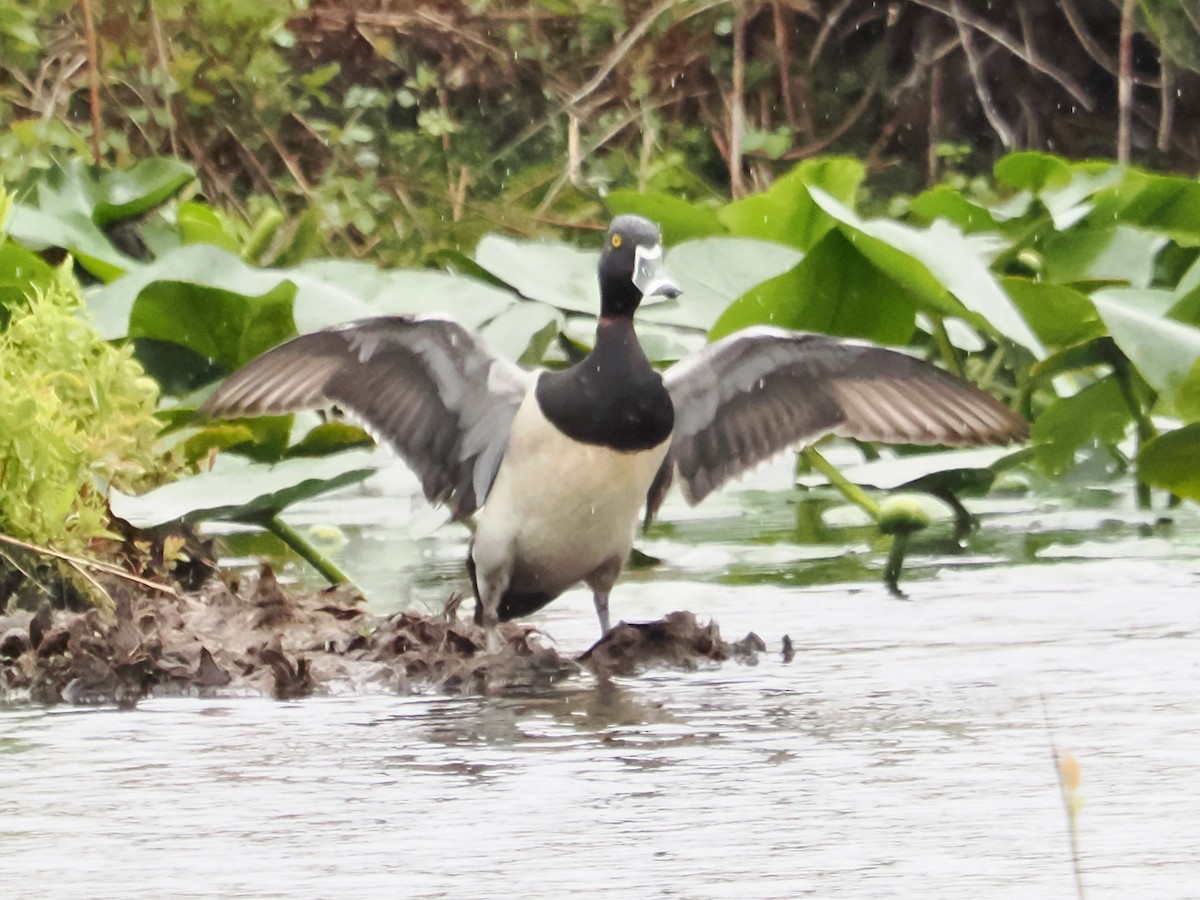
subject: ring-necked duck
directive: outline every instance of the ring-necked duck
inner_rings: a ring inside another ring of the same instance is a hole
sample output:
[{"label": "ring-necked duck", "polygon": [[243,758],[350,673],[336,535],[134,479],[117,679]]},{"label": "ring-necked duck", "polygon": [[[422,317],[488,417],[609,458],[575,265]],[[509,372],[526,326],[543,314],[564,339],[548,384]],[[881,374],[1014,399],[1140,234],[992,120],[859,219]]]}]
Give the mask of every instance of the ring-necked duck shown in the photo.
[{"label": "ring-necked duck", "polygon": [[645,218],[622,214],[607,231],[599,266],[601,310],[594,348],[584,360],[564,370],[528,372],[492,353],[477,336],[452,319],[424,316],[379,317],[307,334],[269,351],[229,377],[198,411],[206,417],[263,415],[336,404],[356,416],[415,470],[430,502],[447,504],[456,520],[480,512],[467,560],[477,599],[476,618],[493,633],[496,622],[532,613],[580,581],[591,587],[602,631],[609,629],[608,598],[631,550],[641,508],[649,522],[676,477],[688,502],[694,505],[725,483],[787,448],[830,435],[899,443],[970,445],[1013,441],[1027,435],[1026,421],[987,394],[923,361],[869,343],[766,327],[751,328],[725,338],[659,374],[644,355],[634,333],[633,316],[644,296],[679,294],[663,268],[660,230]]}]

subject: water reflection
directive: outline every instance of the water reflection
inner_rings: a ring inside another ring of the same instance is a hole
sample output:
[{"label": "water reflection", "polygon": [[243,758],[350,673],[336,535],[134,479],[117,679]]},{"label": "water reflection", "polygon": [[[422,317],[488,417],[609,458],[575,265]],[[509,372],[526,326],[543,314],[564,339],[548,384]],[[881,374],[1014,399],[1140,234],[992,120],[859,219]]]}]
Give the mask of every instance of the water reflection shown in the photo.
[{"label": "water reflection", "polygon": [[[471,698],[361,696],[278,703],[254,699],[153,701],[132,712],[22,709],[0,712],[0,870],[22,897],[362,896],[587,896],[1000,898],[1074,896],[1064,820],[1040,698],[1044,695],[1056,741],[1080,759],[1086,804],[1079,825],[1085,883],[1095,896],[1180,896],[1189,893],[1200,852],[1200,782],[1193,776],[1200,749],[1200,627],[1196,614],[1200,520],[1184,509],[1170,529],[1121,502],[1099,510],[1004,497],[975,507],[989,522],[963,552],[935,541],[918,546],[907,603],[889,598],[872,571],[879,554],[865,543],[851,552],[782,538],[692,544],[704,522],[684,518],[643,546],[665,563],[632,573],[613,595],[614,612],[630,620],[656,618],[679,607],[717,618],[727,639],[755,630],[770,646],[756,667],[738,665]],[[595,638],[590,596],[577,590],[549,607],[539,621],[565,650],[582,649]],[[422,574],[420,548],[406,578],[441,599],[451,576]],[[788,502],[756,513],[769,525],[797,518]],[[435,551],[448,568],[462,559],[451,539]],[[787,580],[814,567],[820,574],[799,591]],[[785,664],[780,645],[791,634],[795,658]]]}]

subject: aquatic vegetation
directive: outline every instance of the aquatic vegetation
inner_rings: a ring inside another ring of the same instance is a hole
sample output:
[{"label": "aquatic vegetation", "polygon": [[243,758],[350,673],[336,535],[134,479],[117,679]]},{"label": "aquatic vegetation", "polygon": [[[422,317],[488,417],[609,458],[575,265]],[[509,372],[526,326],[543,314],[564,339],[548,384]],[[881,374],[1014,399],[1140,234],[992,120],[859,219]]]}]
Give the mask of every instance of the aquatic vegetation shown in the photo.
[{"label": "aquatic vegetation", "polygon": [[[1176,497],[1200,499],[1194,467],[1200,407],[1200,182],[1102,162],[1077,163],[1026,151],[1001,158],[990,183],[946,184],[892,204],[892,215],[872,218],[859,211],[864,164],[844,156],[805,160],[764,191],[725,203],[690,201],[661,192],[614,191],[605,200],[612,212],[638,212],[659,218],[685,296],[645,307],[639,335],[651,360],[666,365],[715,338],[750,325],[768,323],[901,345],[971,379],[1024,413],[1033,422],[1031,447],[966,468],[941,455],[891,488],[931,492],[955,508],[961,538],[972,523],[959,495],[988,489],[998,473],[1031,463],[1045,476],[1064,478],[1083,462],[1099,463],[1111,478],[1133,477],[1144,505],[1156,486]],[[534,241],[488,234],[471,253],[442,253],[435,269],[389,269],[358,261],[311,259],[305,223],[268,215],[242,221],[198,200],[188,168],[170,160],[145,162],[121,176],[76,164],[54,171],[14,206],[0,287],[13,310],[57,276],[45,261],[66,250],[90,284],[83,295],[100,335],[142,365],[162,389],[161,411],[187,461],[204,466],[216,452],[245,455],[244,496],[213,507],[198,490],[194,509],[113,495],[117,506],[143,525],[163,520],[155,508],[186,519],[224,517],[270,525],[292,500],[364,475],[353,464],[330,477],[317,469],[320,456],[361,447],[369,440],[358,428],[309,416],[284,416],[196,426],[189,416],[216,380],[294,334],[370,315],[439,312],[454,315],[514,360],[553,367],[584,353],[596,326],[595,251],[546,238]],[[266,467],[287,459],[303,488],[265,495],[253,487]],[[878,504],[848,492],[875,519]],[[900,459],[921,459],[913,448],[899,448]]]},{"label": "aquatic vegetation", "polygon": [[69,552],[83,549],[92,539],[111,536],[107,505],[108,489],[143,490],[161,482],[170,468],[156,445],[162,424],[155,414],[160,391],[134,358],[132,348],[103,341],[81,315],[83,301],[70,273],[59,271],[50,286],[32,291],[25,306],[12,309],[7,327],[0,334],[0,450],[0,522],[6,532]]}]

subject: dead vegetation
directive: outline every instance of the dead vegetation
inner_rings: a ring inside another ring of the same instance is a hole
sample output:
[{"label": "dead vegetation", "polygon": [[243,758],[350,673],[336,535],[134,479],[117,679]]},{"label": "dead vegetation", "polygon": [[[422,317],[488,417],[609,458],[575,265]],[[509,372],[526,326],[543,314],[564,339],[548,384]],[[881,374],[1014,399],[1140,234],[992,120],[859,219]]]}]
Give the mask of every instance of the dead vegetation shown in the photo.
[{"label": "dead vegetation", "polygon": [[621,624],[577,659],[564,655],[546,634],[530,624],[504,623],[501,651],[488,654],[483,630],[459,613],[454,599],[440,616],[404,612],[383,616],[366,611],[361,597],[344,587],[309,594],[283,588],[265,563],[256,575],[231,582],[214,576],[196,591],[148,592],[129,582],[114,579],[105,586],[116,606],[110,617],[95,609],[75,611],[44,604],[34,613],[19,610],[0,616],[0,700],[15,702],[134,705],[145,696],[262,694],[286,700],[312,694],[361,692],[477,694],[506,689],[546,686],[587,672],[602,680],[664,666],[691,669],[732,659],[753,663],[766,645],[754,634],[732,645],[723,640],[715,623],[701,625],[691,613],[676,612],[655,623]]}]

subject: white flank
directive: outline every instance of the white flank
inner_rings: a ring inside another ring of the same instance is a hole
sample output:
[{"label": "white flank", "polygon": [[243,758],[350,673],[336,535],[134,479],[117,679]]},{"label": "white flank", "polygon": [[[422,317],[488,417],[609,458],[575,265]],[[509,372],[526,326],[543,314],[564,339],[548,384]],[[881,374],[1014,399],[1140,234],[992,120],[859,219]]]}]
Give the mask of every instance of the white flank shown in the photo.
[{"label": "white flank", "polygon": [[511,559],[516,573],[526,574],[521,583],[514,581],[512,587],[556,593],[582,580],[614,556],[623,562],[632,547],[637,522],[651,483],[667,452],[669,439],[647,451],[623,452],[571,440],[546,420],[536,400],[534,382],[513,421],[509,445],[486,504],[480,512],[474,546],[474,559],[485,579],[501,573]]}]

